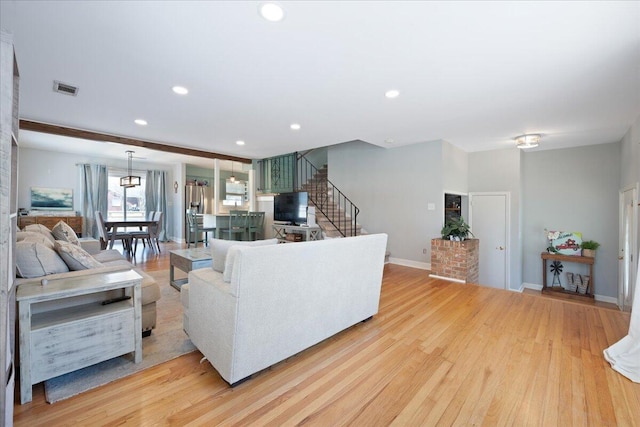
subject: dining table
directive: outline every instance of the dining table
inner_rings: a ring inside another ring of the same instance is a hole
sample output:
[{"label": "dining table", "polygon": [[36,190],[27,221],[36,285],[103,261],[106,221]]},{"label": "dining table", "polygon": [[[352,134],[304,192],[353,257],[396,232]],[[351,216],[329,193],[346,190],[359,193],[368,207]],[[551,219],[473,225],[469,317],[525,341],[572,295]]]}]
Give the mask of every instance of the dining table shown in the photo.
[{"label": "dining table", "polygon": [[134,220],[113,220],[105,221],[104,224],[106,231],[111,233],[109,241],[109,249],[112,249],[115,241],[117,232],[119,228],[136,227],[142,228],[143,227],[148,227],[156,223],[156,221],[152,220],[136,219]]}]

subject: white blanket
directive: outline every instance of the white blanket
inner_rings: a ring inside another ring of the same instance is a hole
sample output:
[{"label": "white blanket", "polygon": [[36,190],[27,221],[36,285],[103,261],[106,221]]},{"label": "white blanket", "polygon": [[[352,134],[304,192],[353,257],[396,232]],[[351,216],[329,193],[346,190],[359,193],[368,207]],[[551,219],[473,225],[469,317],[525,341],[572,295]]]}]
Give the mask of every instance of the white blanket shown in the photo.
[{"label": "white blanket", "polygon": [[640,262],[636,279],[635,293],[632,308],[629,331],[627,336],[626,336],[616,343],[604,350],[604,358],[611,364],[612,368],[632,381],[640,384]]}]

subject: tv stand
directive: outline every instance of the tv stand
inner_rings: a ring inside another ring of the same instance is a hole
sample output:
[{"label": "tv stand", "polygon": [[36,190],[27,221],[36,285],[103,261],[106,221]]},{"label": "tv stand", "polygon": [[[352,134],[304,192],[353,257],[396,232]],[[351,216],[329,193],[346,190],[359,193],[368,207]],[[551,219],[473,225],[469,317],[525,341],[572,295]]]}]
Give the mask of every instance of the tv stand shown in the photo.
[{"label": "tv stand", "polygon": [[321,240],[322,238],[321,228],[318,226],[301,226],[278,224],[273,224],[272,227],[275,235],[274,237],[278,239],[279,243],[287,243],[305,241],[310,241]]}]

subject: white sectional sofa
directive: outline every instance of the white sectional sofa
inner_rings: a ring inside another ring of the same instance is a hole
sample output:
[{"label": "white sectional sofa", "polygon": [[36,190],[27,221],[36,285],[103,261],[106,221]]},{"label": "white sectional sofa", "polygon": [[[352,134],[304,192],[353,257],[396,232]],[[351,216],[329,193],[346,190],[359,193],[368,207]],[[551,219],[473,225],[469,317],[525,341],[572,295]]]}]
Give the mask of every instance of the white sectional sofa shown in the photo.
[{"label": "white sectional sofa", "polygon": [[[378,310],[387,238],[386,233],[300,243],[253,246],[231,246],[223,262],[219,250],[216,256],[216,240],[212,244],[214,268],[199,269],[189,272],[189,284],[181,287],[186,322],[185,329],[193,342],[225,380],[233,385],[260,371],[376,314]],[[225,266],[221,273],[220,264]]]}]

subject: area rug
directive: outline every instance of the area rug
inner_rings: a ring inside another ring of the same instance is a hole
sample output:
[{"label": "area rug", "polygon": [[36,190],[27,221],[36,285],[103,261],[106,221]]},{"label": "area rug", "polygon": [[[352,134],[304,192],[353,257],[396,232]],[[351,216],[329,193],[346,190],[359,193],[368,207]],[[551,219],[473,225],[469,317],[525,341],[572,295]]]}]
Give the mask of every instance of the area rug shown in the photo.
[{"label": "area rug", "polygon": [[134,364],[130,355],[122,356],[45,381],[45,393],[46,401],[50,403],[60,401],[151,367],[191,352],[196,349],[182,328],[182,309],[179,292],[169,285],[169,270],[154,272],[148,272],[159,284],[161,291],[161,299],[157,301],[157,318],[156,327],[150,336],[142,339],[143,357],[142,363]]}]

